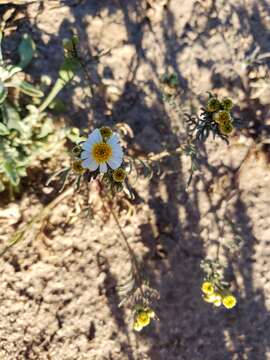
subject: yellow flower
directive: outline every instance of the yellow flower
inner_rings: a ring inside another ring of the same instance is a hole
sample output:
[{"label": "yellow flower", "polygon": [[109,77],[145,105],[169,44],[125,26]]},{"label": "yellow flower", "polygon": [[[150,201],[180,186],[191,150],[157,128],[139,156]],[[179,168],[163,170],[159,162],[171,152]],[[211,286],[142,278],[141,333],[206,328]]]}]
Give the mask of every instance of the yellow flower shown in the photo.
[{"label": "yellow flower", "polygon": [[222,134],[227,135],[231,133],[233,129],[233,126],[231,122],[229,121],[223,123],[219,123],[219,130]]},{"label": "yellow flower", "polygon": [[224,98],[221,104],[223,109],[226,110],[230,111],[232,109],[233,105],[233,103],[231,99],[229,98]]},{"label": "yellow flower", "polygon": [[126,177],[126,173],[124,169],[120,168],[119,168],[113,171],[113,180],[116,182],[123,182]]},{"label": "yellow flower", "polygon": [[203,283],[201,287],[202,292],[205,294],[210,295],[214,293],[214,285],[210,282],[207,281],[203,282]]},{"label": "yellow flower", "polygon": [[77,160],[73,162],[72,167],[73,171],[77,174],[82,175],[85,171],[86,170],[82,167],[81,162],[80,160]]},{"label": "yellow flower", "polygon": [[229,122],[227,121],[231,121],[231,117],[229,112],[225,110],[221,110],[219,111],[215,113],[214,113],[213,117],[214,121],[220,124],[223,124]]},{"label": "yellow flower", "polygon": [[236,304],[237,302],[236,297],[231,294],[227,294],[229,295],[225,295],[222,300],[222,304],[228,309],[229,309],[233,308]]},{"label": "yellow flower", "polygon": [[207,105],[207,111],[211,112],[215,112],[219,110],[220,108],[220,104],[219,100],[215,97],[212,97],[208,100]]},{"label": "yellow flower", "polygon": [[99,129],[102,136],[104,140],[106,140],[111,137],[113,133],[110,127],[102,127]]},{"label": "yellow flower", "polygon": [[151,309],[139,309],[136,313],[135,315],[133,327],[135,331],[140,331],[145,327],[150,324],[151,318],[155,318],[155,314],[153,310]]}]

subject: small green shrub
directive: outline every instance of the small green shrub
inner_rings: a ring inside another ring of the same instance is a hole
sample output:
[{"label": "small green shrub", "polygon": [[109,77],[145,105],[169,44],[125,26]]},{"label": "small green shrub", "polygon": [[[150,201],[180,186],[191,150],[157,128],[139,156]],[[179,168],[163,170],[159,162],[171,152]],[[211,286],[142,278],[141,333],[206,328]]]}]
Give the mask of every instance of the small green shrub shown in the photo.
[{"label": "small green shrub", "polygon": [[26,171],[36,157],[42,153],[45,153],[48,146],[53,140],[48,138],[53,136],[53,121],[44,110],[52,103],[59,92],[74,76],[78,66],[76,61],[66,56],[64,61],[59,71],[59,77],[47,96],[46,97],[40,87],[36,87],[24,80],[25,77],[24,70],[29,64],[33,58],[35,51],[35,45],[29,34],[24,36],[18,48],[20,59],[19,63],[15,66],[7,63],[2,57],[1,44],[4,32],[3,25],[0,29],[0,193],[8,188],[10,192],[17,191],[22,177],[26,176]]}]

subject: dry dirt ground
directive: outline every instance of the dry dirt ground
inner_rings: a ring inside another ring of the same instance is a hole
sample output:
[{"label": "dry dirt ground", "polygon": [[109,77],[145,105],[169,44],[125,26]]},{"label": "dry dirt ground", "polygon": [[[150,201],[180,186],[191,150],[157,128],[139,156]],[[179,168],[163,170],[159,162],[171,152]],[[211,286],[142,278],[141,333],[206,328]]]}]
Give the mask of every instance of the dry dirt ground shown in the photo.
[{"label": "dry dirt ground", "polygon": [[[87,86],[83,74],[79,74],[72,88],[65,89],[62,97],[69,105],[69,112],[64,116],[78,127],[127,122],[135,134],[127,146],[134,155],[145,155],[151,152],[157,153],[168,146],[175,147],[184,140],[183,117],[162,101],[160,78],[165,71],[175,72],[179,78],[180,102],[186,109],[198,109],[207,89],[222,95],[231,95],[237,104],[236,111],[245,124],[234,133],[229,146],[221,141],[209,139],[201,149],[201,173],[196,174],[187,190],[189,158],[172,157],[161,162],[162,175],[156,175],[150,180],[138,180],[134,186],[137,193],[132,214],[119,211],[119,219],[132,246],[140,259],[145,276],[160,293],[160,300],[154,305],[159,319],[140,333],[133,332],[131,309],[118,307],[119,299],[116,287],[129,271],[128,255],[119,242],[119,233],[113,219],[107,216],[93,188],[90,197],[95,210],[92,220],[85,222],[79,214],[82,204],[82,195],[67,196],[54,209],[38,235],[31,230],[24,241],[11,248],[0,260],[1,277],[0,288],[0,360],[36,359],[67,360],[141,360],[145,359],[160,360],[263,360],[270,359],[270,272],[269,268],[270,248],[269,212],[270,202],[270,175],[267,155],[270,123],[269,88],[256,95],[252,84],[269,75],[269,61],[248,71],[244,62],[257,46],[260,54],[270,52],[270,0],[181,0],[106,0],[64,1],[44,0],[19,9],[25,14],[16,33],[7,40],[6,53],[14,57],[18,37],[30,31],[37,45],[38,57],[28,69],[37,81],[41,75],[50,74],[54,79],[63,56],[61,41],[73,28],[80,37],[80,51],[87,64],[87,70],[97,90],[93,100],[86,97]],[[43,185],[50,171],[41,174],[37,169],[32,169],[24,183],[25,194],[15,202],[2,205],[0,215],[1,227],[0,231],[1,249],[5,246],[12,231],[25,223],[57,194]],[[226,266],[226,277],[238,299],[238,305],[231,311],[211,306],[201,300],[200,287],[203,275],[199,262],[206,257],[215,257],[218,242],[226,243],[234,240],[240,240],[238,251],[232,256],[225,247],[221,249],[221,260]],[[87,61],[103,50],[111,50],[95,63]],[[265,138],[265,145],[255,145]]]}]

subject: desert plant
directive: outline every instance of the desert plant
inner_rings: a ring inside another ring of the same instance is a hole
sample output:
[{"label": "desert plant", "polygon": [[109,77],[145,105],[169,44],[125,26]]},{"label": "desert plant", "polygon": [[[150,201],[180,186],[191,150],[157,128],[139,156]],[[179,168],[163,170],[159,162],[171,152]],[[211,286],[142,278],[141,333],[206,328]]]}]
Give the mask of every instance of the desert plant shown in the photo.
[{"label": "desert plant", "polygon": [[78,65],[75,60],[66,56],[62,65],[59,71],[59,77],[46,97],[41,89],[24,80],[25,77],[24,70],[32,60],[35,53],[35,45],[29,34],[25,34],[18,48],[20,59],[18,65],[12,65],[3,59],[1,48],[1,42],[3,38],[5,23],[2,22],[0,32],[0,141],[0,192],[8,188],[12,194],[17,191],[22,177],[26,176],[27,167],[33,162],[37,155],[45,154],[45,149],[52,145],[53,139],[53,124],[52,120],[45,111],[55,98],[59,92],[74,76]]},{"label": "desert plant", "polygon": [[224,270],[219,261],[215,260],[206,259],[201,262],[201,266],[205,274],[204,280],[201,286],[202,296],[205,302],[211,303],[215,306],[218,307],[222,305],[226,308],[229,309],[233,308],[237,302],[236,297],[231,293],[229,289],[230,285],[224,279]]}]

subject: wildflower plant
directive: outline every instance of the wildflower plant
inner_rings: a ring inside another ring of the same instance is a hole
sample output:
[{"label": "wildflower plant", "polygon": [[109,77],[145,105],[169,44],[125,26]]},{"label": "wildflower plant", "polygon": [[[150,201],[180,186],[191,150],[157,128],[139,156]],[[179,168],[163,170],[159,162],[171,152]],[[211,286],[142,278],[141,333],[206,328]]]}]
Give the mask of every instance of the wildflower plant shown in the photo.
[{"label": "wildflower plant", "polygon": [[159,320],[153,308],[153,303],[160,298],[157,290],[153,289],[147,282],[142,280],[140,273],[136,273],[131,275],[130,279],[124,284],[118,287],[118,293],[122,300],[119,305],[120,307],[124,304],[128,305],[133,311],[133,329],[138,332],[142,330],[150,324],[152,320]]},{"label": "wildflower plant", "polygon": [[214,261],[207,259],[201,262],[201,266],[205,273],[205,277],[201,285],[202,297],[205,302],[212,303],[214,306],[219,307],[222,305],[227,309],[231,309],[235,306],[237,302],[236,298],[229,290],[229,284],[224,281],[223,274],[223,270],[221,266],[218,261]]},{"label": "wildflower plant", "polygon": [[[48,181],[47,185],[60,175],[62,182],[60,192],[67,186],[74,185],[76,191],[85,190],[89,191],[89,182],[96,182],[105,208],[113,218],[119,231],[121,241],[125,245],[130,257],[131,265],[131,271],[126,282],[118,287],[118,293],[122,300],[119,306],[125,303],[130,305],[133,311],[133,329],[139,332],[150,324],[152,320],[157,318],[153,308],[153,303],[158,297],[158,292],[149,285],[143,277],[140,264],[133,250],[113,208],[113,198],[127,191],[132,198],[132,189],[128,181],[134,168],[137,176],[151,177],[155,170],[155,165],[159,169],[159,161],[166,157],[173,156],[186,155],[190,157],[191,161],[189,184],[195,171],[199,169],[198,152],[198,143],[206,140],[211,133],[227,142],[229,137],[235,126],[236,122],[232,113],[233,103],[230,98],[221,99],[209,92],[209,97],[199,117],[186,114],[188,127],[186,141],[173,150],[167,148],[159,154],[149,154],[144,158],[132,158],[125,153],[122,140],[119,134],[120,127],[101,126],[88,133],[73,129],[67,136],[71,141],[70,166],[56,172]],[[19,47],[20,61],[18,65],[12,67],[4,61],[0,49],[0,139],[0,191],[4,190],[7,184],[17,188],[21,176],[24,176],[37,147],[43,149],[42,144],[47,141],[53,132],[52,121],[47,115],[46,110],[53,102],[61,89],[72,80],[79,66],[84,68],[84,64],[78,52],[78,39],[75,35],[70,39],[64,40],[63,45],[65,57],[55,84],[45,97],[41,87],[35,87],[30,83],[20,79],[17,75],[23,72],[34,56],[35,46],[30,36],[26,34]],[[203,300],[217,307],[222,305],[229,310],[236,305],[236,298],[229,290],[229,284],[223,279],[223,270],[218,261],[212,261],[207,259],[201,263],[205,275],[201,288]],[[176,74],[166,74],[161,78],[163,99],[174,105],[178,91],[178,79]],[[31,99],[25,109],[20,102],[20,98],[13,99],[10,92],[10,88],[15,88]],[[25,231],[17,236],[12,244],[17,242],[25,235]],[[0,43],[3,34],[0,29]]]},{"label": "wildflower plant", "polygon": [[[119,221],[118,216],[113,207],[113,197],[122,192],[123,196],[130,194],[131,190],[128,180],[128,178],[131,173],[132,164],[138,171],[138,163],[144,168],[148,166],[141,160],[135,159],[131,160],[125,153],[121,142],[120,131],[121,125],[112,128],[105,126],[95,129],[87,135],[81,134],[77,128],[68,136],[73,143],[71,151],[71,162],[70,167],[63,169],[52,176],[49,180],[47,184],[51,183],[59,175],[62,179],[62,185],[60,191],[62,191],[66,186],[75,185],[76,191],[83,191],[88,189],[89,182],[96,182],[98,186],[100,198],[103,203],[104,209],[107,209],[112,216],[120,233],[120,240],[124,245],[129,253],[131,264],[131,268],[130,272],[127,276],[126,282],[119,285],[117,289],[121,301],[119,305],[127,304],[133,309],[134,315],[134,330],[139,331],[149,324],[151,319],[156,318],[152,309],[152,302],[158,297],[158,293],[146,282],[142,275],[140,264]],[[122,191],[127,189],[127,193]]]}]

